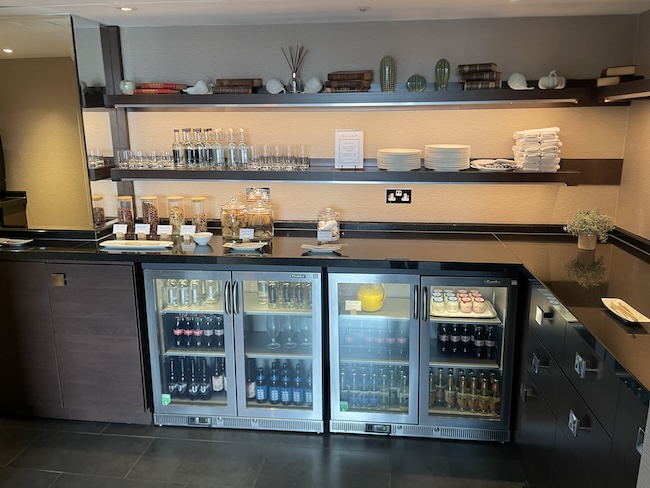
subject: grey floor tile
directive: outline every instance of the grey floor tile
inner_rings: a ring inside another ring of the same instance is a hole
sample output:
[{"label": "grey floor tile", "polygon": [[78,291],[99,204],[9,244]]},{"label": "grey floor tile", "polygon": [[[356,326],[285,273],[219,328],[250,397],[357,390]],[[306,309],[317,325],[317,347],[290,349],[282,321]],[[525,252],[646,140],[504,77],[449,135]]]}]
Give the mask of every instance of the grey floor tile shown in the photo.
[{"label": "grey floor tile", "polygon": [[449,457],[430,455],[425,452],[403,451],[391,451],[390,456],[390,464],[391,472],[394,476],[410,478],[413,477],[421,479],[424,478],[442,478],[455,476],[454,475]]},{"label": "grey floor tile", "polygon": [[100,433],[105,429],[108,424],[101,422],[77,421],[72,420],[52,419],[25,417],[12,417],[5,420],[0,427],[10,426],[15,427],[53,431],[89,433]]},{"label": "grey floor tile", "polygon": [[450,445],[447,451],[451,457],[456,458],[484,459],[501,460],[514,460],[518,459],[518,453],[515,443],[485,442],[456,441],[446,441]]},{"label": "grey floor tile", "polygon": [[338,434],[336,435],[330,435],[328,439],[327,446],[331,449],[355,450],[368,451],[375,451],[388,452],[390,449],[390,439],[386,436],[362,435]]},{"label": "grey floor tile", "polygon": [[165,439],[155,439],[127,476],[130,479],[173,482],[203,485],[249,488],[253,486],[264,458],[265,447],[262,445],[225,442],[211,442]]},{"label": "grey floor tile", "polygon": [[85,474],[124,477],[134,465],[150,443],[152,439],[88,434],[58,432],[43,432],[26,450],[10,463],[10,466]]},{"label": "grey floor tile", "polygon": [[426,475],[426,474],[409,473],[407,474],[393,474],[391,477],[391,488],[411,488],[415,487],[422,488],[468,488],[466,484],[464,484],[466,480],[451,477]]},{"label": "grey floor tile", "polygon": [[4,488],[49,488],[55,480],[60,476],[60,473],[14,468],[0,467],[0,486]]},{"label": "grey floor tile", "polygon": [[157,482],[151,482],[139,480],[131,480],[120,478],[99,477],[95,476],[71,474],[63,473],[50,488],[185,488],[184,484]]},{"label": "grey floor tile", "polygon": [[12,427],[4,427],[0,426],[0,466],[5,466],[22,452],[37,438],[44,433],[42,431],[27,429]]},{"label": "grey floor tile", "polygon": [[121,424],[112,423],[104,429],[103,434],[121,435],[130,436],[156,438],[166,438],[196,440],[211,440],[214,435],[213,429],[203,428],[177,427],[170,427],[151,425]]},{"label": "grey floor tile", "polygon": [[523,473],[519,462],[515,460],[503,460],[503,461],[491,459],[467,458],[460,459],[456,458],[450,460],[451,466],[451,474],[458,478],[465,478],[471,480],[483,481],[520,482],[524,481]]}]

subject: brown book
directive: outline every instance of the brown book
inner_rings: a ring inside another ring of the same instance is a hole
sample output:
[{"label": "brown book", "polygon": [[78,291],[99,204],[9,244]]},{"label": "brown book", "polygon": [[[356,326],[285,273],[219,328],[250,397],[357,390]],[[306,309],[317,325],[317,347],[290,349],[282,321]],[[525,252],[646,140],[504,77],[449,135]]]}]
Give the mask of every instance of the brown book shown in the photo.
[{"label": "brown book", "polygon": [[372,81],[373,77],[373,70],[361,70],[357,71],[337,71],[328,73],[328,80],[332,81],[347,80],[365,80]]},{"label": "brown book", "polygon": [[233,78],[219,79],[217,78],[215,83],[217,87],[235,86],[239,86],[262,87],[262,78]]},{"label": "brown book", "polygon": [[327,85],[324,89],[325,93],[338,93],[361,92],[367,92],[369,89],[369,87],[362,88],[346,87],[327,87]]},{"label": "brown book", "polygon": [[325,87],[338,88],[346,87],[351,88],[370,88],[370,80],[329,80],[325,82]]},{"label": "brown book", "polygon": [[468,81],[464,83],[464,90],[480,90],[495,89],[499,89],[503,86],[501,81],[488,81],[480,80],[478,81]]},{"label": "brown book", "polygon": [[626,82],[644,79],[644,77],[639,75],[623,75],[619,76],[611,76],[598,78],[596,81],[596,86],[598,87],[607,86],[611,86]]},{"label": "brown book", "polygon": [[172,94],[179,94],[182,92],[176,89],[160,88],[136,88],[134,91],[134,95],[147,94],[163,95]]},{"label": "brown book", "polygon": [[497,65],[494,63],[487,62],[489,63],[464,64],[458,65],[458,73],[467,73],[489,71],[496,71]]},{"label": "brown book", "polygon": [[460,76],[460,82],[471,81],[501,81],[501,72],[495,71],[477,71],[479,72],[461,73]]},{"label": "brown book", "polygon": [[145,89],[164,89],[183,90],[188,88],[188,85],[183,84],[169,83],[141,83],[138,88]]},{"label": "brown book", "polygon": [[253,92],[253,86],[246,86],[240,85],[238,86],[217,86],[213,87],[213,93],[218,94],[249,94]]},{"label": "brown book", "polygon": [[601,72],[601,77],[615,76],[628,75],[634,75],[636,71],[636,65],[626,65],[622,66],[616,66],[604,68]]}]

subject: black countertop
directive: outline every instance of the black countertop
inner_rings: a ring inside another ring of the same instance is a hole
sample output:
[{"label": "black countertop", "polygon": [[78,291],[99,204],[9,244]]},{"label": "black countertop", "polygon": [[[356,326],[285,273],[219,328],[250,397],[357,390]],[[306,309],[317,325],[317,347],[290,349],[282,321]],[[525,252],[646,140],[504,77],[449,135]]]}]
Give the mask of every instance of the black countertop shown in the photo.
[{"label": "black countertop", "polygon": [[339,254],[306,254],[301,244],[313,244],[313,236],[276,236],[271,246],[264,247],[262,253],[246,254],[233,253],[223,248],[221,236],[214,236],[208,246],[197,246],[178,239],[172,248],[161,252],[127,252],[102,250],[97,242],[36,239],[25,246],[0,248],[0,260],[35,260],[118,262],[214,264],[229,266],[238,264],[362,268],[370,270],[417,270],[421,272],[440,270],[490,271],[521,270],[540,281],[590,332],[620,364],[649,390],[650,386],[650,324],[629,327],[610,314],[601,302],[601,297],[620,298],[646,316],[650,316],[650,301],[647,297],[650,286],[650,255],[615,237],[590,252],[577,250],[576,238],[563,234],[525,234],[455,232],[421,233],[365,233],[360,237],[346,236]]}]

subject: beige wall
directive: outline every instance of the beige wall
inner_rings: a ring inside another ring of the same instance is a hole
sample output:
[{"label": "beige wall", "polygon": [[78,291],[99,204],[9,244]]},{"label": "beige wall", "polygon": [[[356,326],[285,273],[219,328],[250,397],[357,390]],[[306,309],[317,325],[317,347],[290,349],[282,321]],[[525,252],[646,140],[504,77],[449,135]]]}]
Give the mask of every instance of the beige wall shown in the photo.
[{"label": "beige wall", "polygon": [[83,143],[80,133],[81,119],[75,66],[71,58],[49,58],[43,59],[0,60],[0,127],[6,162],[7,190],[26,191],[28,200],[27,211],[28,227],[34,229],[92,229],[92,218]]}]

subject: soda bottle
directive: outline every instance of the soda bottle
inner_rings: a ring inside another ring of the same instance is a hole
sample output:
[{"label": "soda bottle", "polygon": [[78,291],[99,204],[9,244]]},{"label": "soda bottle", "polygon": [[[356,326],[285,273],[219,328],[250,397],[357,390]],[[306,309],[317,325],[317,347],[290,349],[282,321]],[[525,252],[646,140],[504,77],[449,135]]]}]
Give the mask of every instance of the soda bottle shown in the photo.
[{"label": "soda bottle", "polygon": [[198,400],[199,396],[199,378],[197,369],[196,358],[191,357],[189,362],[190,374],[188,389],[188,393],[189,399],[193,401]]},{"label": "soda bottle", "polygon": [[369,407],[370,388],[369,379],[366,370],[364,369],[361,374],[360,385],[359,392],[360,390],[359,400],[361,410],[362,409],[368,409]]},{"label": "soda bottle", "polygon": [[345,368],[342,365],[340,376],[340,411],[347,411],[349,408],[349,391],[348,374]]},{"label": "soda bottle", "polygon": [[461,412],[467,410],[467,383],[466,378],[464,374],[460,374],[459,385],[457,390],[456,399],[458,408]]},{"label": "soda bottle", "polygon": [[201,349],[204,347],[203,338],[204,333],[203,326],[203,317],[197,316],[194,320],[193,336],[194,338],[194,347]]},{"label": "soda bottle", "polygon": [[287,363],[283,363],[280,380],[280,392],[281,404],[287,406],[291,404],[293,397],[291,378],[289,369]]},{"label": "soda bottle", "polygon": [[360,384],[361,382],[356,371],[353,371],[350,383],[349,396],[349,409],[361,409],[361,402],[360,395],[361,397]]},{"label": "soda bottle", "polygon": [[179,362],[179,368],[178,391],[178,398],[183,399],[187,397],[188,395],[187,366],[186,359],[185,357],[180,357]]},{"label": "soda bottle", "polygon": [[222,315],[216,316],[216,322],[214,332],[215,347],[218,349],[224,349],[224,320]]},{"label": "soda bottle", "polygon": [[199,383],[199,396],[201,400],[209,400],[212,394],[212,390],[208,374],[207,362],[205,357],[201,357],[199,361],[200,380]]},{"label": "soda bottle", "polygon": [[478,383],[477,377],[473,375],[470,378],[470,383],[469,392],[467,396],[467,409],[472,412],[478,412],[478,397],[480,393]]},{"label": "soda bottle", "polygon": [[436,391],[435,382],[435,377],[434,370],[433,368],[429,368],[429,397],[428,406],[431,407],[435,406]]},{"label": "soda bottle", "polygon": [[407,412],[409,408],[409,391],[408,374],[403,374],[401,380],[401,385],[399,395],[400,395],[399,402],[400,410]]},{"label": "soda bottle", "polygon": [[174,168],[182,168],[186,167],[186,162],[184,149],[182,144],[180,140],[180,133],[179,129],[173,129],[174,137],[174,141],[172,145],[172,151],[174,164]]},{"label": "soda bottle", "polygon": [[373,373],[371,377],[370,386],[368,406],[368,409],[373,410],[377,410],[379,406],[380,396],[380,382],[377,373]]},{"label": "soda bottle", "polygon": [[449,409],[455,409],[457,405],[456,404],[456,388],[454,374],[453,369],[449,368],[447,378],[447,383],[445,391],[445,407]]},{"label": "soda bottle", "polygon": [[485,339],[485,353],[486,359],[491,359],[491,360],[495,358],[495,352],[496,346],[495,335],[493,326],[488,326],[487,329]]},{"label": "soda bottle", "polygon": [[265,373],[263,367],[259,367],[258,370],[256,380],[256,402],[260,404],[265,403],[268,399],[268,385],[266,379]]},{"label": "soda bottle", "polygon": [[444,372],[443,368],[439,368],[438,371],[436,380],[435,385],[435,406],[439,407],[444,406],[445,384],[444,376]]},{"label": "soda bottle", "polygon": [[225,387],[224,358],[217,357],[219,358],[215,358],[214,364],[214,368],[212,376],[212,389],[214,393],[219,393],[223,392]]},{"label": "soda bottle", "polygon": [[392,366],[389,369],[390,393],[390,401],[389,406],[395,407],[399,407],[399,395],[400,379],[399,372],[396,367]]},{"label": "soda bottle", "polygon": [[212,316],[208,316],[204,318],[203,327],[203,331],[204,347],[209,350],[215,346],[214,329],[214,320]]},{"label": "soda bottle", "polygon": [[464,356],[470,356],[473,351],[471,350],[473,349],[471,339],[471,330],[472,326],[469,324],[464,324],[462,328],[461,337],[461,351]]},{"label": "soda bottle", "polygon": [[278,405],[281,401],[281,389],[277,369],[274,367],[271,368],[269,379],[269,403],[273,405]]},{"label": "soda bottle", "polygon": [[246,376],[246,399],[256,399],[256,379],[255,374],[256,370],[255,359],[249,357],[247,361]]},{"label": "soda bottle", "polygon": [[449,334],[450,339],[451,353],[454,355],[459,355],[461,351],[461,344],[460,346],[461,335],[459,326],[456,323],[451,326],[450,336]]},{"label": "soda bottle", "polygon": [[307,376],[305,382],[305,390],[304,388],[305,396],[305,402],[308,407],[313,407],[313,387],[312,370],[311,365],[308,370]]},{"label": "soda bottle", "polygon": [[305,401],[305,394],[303,380],[301,364],[297,364],[295,370],[293,383],[292,394],[293,403],[298,406],[304,405]]},{"label": "soda bottle", "polygon": [[486,414],[490,412],[489,395],[491,393],[488,389],[488,379],[484,375],[481,379],[480,392],[478,403],[478,406],[477,410],[482,413]]},{"label": "soda bottle", "polygon": [[500,415],[501,404],[500,385],[499,379],[495,378],[492,383],[492,391],[490,399],[490,410],[491,414],[496,416]]},{"label": "soda bottle", "polygon": [[168,365],[167,391],[169,395],[173,398],[178,397],[178,379],[176,367],[176,358],[172,356],[169,360]]},{"label": "soda bottle", "polygon": [[381,410],[388,410],[390,405],[390,384],[388,376],[385,372],[381,376],[381,382],[379,390],[379,401],[378,408]]},{"label": "soda bottle", "polygon": [[176,321],[173,329],[174,343],[174,347],[179,348],[183,347],[184,339],[183,341],[184,329],[182,323],[183,317],[179,315],[175,317]]},{"label": "soda bottle", "polygon": [[485,338],[483,326],[478,325],[475,326],[474,339],[474,343],[475,355],[476,359],[485,359]]},{"label": "soda bottle", "polygon": [[183,347],[188,348],[192,348],[194,341],[193,323],[190,316],[185,316],[184,333],[184,342]]},{"label": "soda bottle", "polygon": [[450,349],[449,346],[450,337],[449,335],[450,333],[448,324],[444,323],[440,323],[438,330],[438,342],[441,354],[445,354],[448,353]]}]

